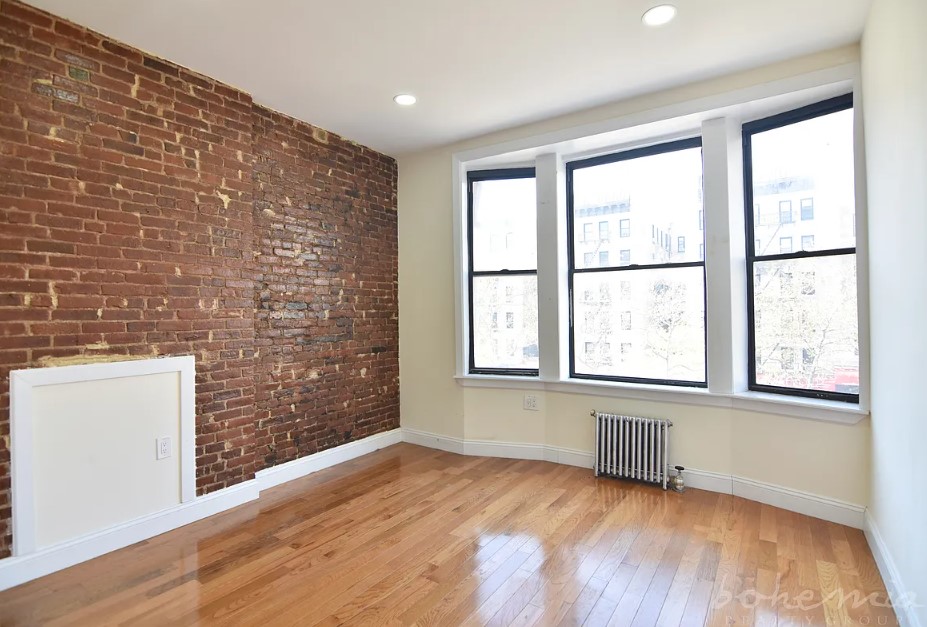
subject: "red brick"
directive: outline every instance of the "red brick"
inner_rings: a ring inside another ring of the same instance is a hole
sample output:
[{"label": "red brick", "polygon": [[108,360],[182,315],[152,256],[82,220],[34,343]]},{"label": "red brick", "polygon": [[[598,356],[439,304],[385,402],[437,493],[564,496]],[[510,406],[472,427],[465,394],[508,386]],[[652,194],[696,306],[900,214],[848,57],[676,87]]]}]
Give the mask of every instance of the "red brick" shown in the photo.
[{"label": "red brick", "polygon": [[[250,95],[55,18],[15,0],[0,0],[6,22],[2,46],[16,55],[1,62],[8,80],[0,94],[0,139],[3,143],[0,201],[4,209],[0,240],[0,370],[39,366],[42,359],[102,353],[87,346],[104,342],[112,355],[197,355],[197,484],[200,495],[253,478],[257,470],[398,426],[398,342],[396,284],[396,161],[310,125],[253,105]],[[10,536],[8,438],[0,437],[0,557],[9,554]],[[8,434],[9,387],[0,379],[0,436]],[[89,82],[69,79],[69,67],[90,71]],[[31,92],[34,79],[50,80],[38,92]]]}]

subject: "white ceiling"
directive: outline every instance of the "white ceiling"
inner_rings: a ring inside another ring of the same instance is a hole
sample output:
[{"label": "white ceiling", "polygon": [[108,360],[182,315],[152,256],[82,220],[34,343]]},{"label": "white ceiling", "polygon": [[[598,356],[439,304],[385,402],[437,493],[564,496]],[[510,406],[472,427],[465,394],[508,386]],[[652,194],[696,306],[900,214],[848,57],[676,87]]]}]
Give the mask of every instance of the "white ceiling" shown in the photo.
[{"label": "white ceiling", "polygon": [[[658,29],[643,26],[639,16],[660,0],[344,0],[28,0],[31,4],[250,92],[258,102],[394,156],[665,88],[858,41],[871,0],[674,0],[680,11],[675,21]],[[391,96],[403,92],[415,93],[420,102],[409,109],[394,105]]]}]

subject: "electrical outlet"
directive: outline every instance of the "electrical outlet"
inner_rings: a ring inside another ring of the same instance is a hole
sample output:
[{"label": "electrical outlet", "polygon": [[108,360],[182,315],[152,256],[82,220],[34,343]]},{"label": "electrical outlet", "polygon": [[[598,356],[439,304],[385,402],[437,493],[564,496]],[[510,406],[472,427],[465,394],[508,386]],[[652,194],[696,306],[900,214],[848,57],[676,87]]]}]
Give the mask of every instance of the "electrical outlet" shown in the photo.
[{"label": "electrical outlet", "polygon": [[156,459],[159,460],[169,458],[172,453],[172,442],[170,437],[163,437],[161,438],[157,438],[156,443]]},{"label": "electrical outlet", "polygon": [[525,394],[523,401],[523,409],[530,411],[539,411],[539,405],[538,396],[533,394]]}]

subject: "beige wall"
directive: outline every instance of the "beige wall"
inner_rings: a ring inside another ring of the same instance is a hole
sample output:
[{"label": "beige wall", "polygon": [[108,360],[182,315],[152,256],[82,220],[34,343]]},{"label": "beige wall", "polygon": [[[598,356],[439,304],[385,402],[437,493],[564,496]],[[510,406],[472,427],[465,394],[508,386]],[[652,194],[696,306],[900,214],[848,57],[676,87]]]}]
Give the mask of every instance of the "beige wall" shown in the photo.
[{"label": "beige wall", "polygon": [[[33,447],[32,456],[36,547],[40,549],[181,504],[180,442],[180,374],[175,372],[42,386],[33,388]],[[156,461],[156,439],[165,436],[172,438],[172,457]]]},{"label": "beige wall", "polygon": [[605,397],[543,392],[541,412],[522,411],[523,391],[461,387],[455,380],[455,321],[452,218],[451,154],[462,150],[522,138],[741,89],[858,60],[858,47],[848,47],[724,78],[687,86],[405,157],[399,158],[400,312],[401,426],[458,438],[547,445],[591,452],[594,440],[589,409],[611,410],[673,419],[673,462],[706,471],[736,475],[862,505],[868,503],[869,420],[850,426],[703,406],[623,400]]},{"label": "beige wall", "polygon": [[871,263],[872,429],[872,496],[870,513],[898,569],[899,581],[893,582],[905,591],[915,593],[922,607],[917,610],[921,623],[927,625],[927,501],[922,494],[923,457],[927,443],[927,418],[923,391],[927,359],[927,288],[924,277],[927,270],[927,114],[927,4],[924,0],[875,0],[866,26],[862,48],[863,102],[867,150]]}]

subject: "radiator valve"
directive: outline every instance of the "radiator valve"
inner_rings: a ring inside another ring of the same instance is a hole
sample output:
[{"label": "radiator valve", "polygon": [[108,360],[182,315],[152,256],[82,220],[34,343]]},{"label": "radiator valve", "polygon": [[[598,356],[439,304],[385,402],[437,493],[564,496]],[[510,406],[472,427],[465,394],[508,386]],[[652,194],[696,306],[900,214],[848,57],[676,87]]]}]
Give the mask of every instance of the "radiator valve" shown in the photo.
[{"label": "radiator valve", "polygon": [[685,491],[685,484],[684,479],[682,473],[684,470],[683,466],[678,465],[675,466],[676,474],[672,478],[671,482],[671,486],[673,490],[680,493]]}]

